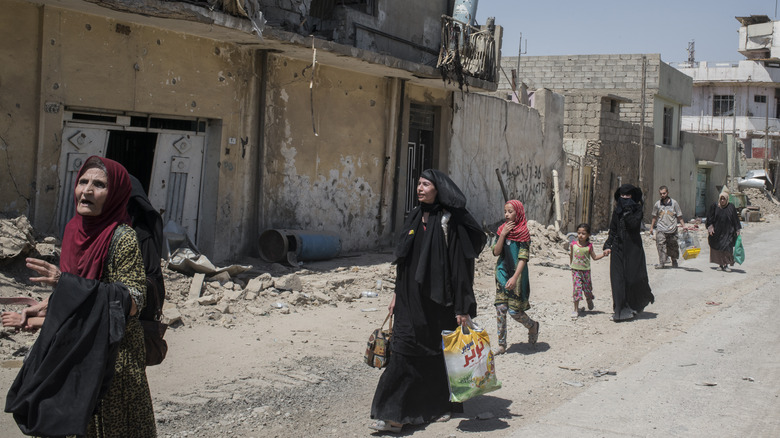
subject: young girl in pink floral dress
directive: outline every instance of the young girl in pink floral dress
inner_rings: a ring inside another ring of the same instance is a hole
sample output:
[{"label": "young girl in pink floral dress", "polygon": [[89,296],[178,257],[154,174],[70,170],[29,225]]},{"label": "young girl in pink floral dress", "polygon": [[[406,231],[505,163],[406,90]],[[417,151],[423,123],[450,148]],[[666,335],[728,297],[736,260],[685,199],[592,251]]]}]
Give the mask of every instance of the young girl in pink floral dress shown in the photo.
[{"label": "young girl in pink floral dress", "polygon": [[590,272],[590,259],[598,260],[604,257],[604,252],[600,255],[595,254],[592,243],[590,243],[590,226],[586,223],[580,223],[577,228],[577,240],[571,243],[570,248],[570,264],[573,282],[573,294],[574,310],[571,316],[575,320],[579,315],[579,302],[585,298],[589,310],[594,309],[591,277]]}]

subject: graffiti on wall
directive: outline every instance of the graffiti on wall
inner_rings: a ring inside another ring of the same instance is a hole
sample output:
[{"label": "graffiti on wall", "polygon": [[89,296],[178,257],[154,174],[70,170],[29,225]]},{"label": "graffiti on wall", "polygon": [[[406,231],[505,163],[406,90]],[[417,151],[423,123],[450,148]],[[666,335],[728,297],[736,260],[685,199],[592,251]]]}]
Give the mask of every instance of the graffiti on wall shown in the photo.
[{"label": "graffiti on wall", "polygon": [[527,162],[513,166],[508,162],[504,162],[500,168],[500,171],[509,195],[513,199],[517,199],[525,203],[535,198],[542,197],[547,193],[548,183],[543,173],[543,165],[531,162]]}]

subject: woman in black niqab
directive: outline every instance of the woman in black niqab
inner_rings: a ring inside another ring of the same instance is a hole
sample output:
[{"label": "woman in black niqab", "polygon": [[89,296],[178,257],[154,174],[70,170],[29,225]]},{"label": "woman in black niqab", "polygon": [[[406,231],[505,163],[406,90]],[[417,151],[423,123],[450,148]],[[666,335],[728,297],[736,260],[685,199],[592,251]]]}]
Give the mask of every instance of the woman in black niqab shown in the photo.
[{"label": "woman in black niqab", "polygon": [[633,318],[636,314],[642,312],[647,305],[655,301],[649,285],[646,267],[646,260],[640,232],[643,219],[643,206],[642,193],[640,189],[629,184],[624,184],[615,193],[615,205],[610,224],[608,238],[603,247],[605,252],[609,251],[610,256],[610,276],[613,300],[613,321],[620,321]]},{"label": "woman in black niqab", "polygon": [[[449,402],[449,390],[441,343],[441,330],[452,330],[476,315],[476,302],[473,290],[474,262],[486,243],[486,237],[480,226],[466,209],[466,198],[454,182],[444,173],[432,168],[422,172],[417,192],[421,203],[407,216],[395,250],[397,270],[396,287],[390,308],[394,316],[392,352],[388,367],[382,374],[372,403],[371,418],[378,420],[369,427],[376,430],[398,432],[403,424],[421,424],[437,420],[461,409],[460,405]],[[429,203],[424,202],[423,183],[435,186],[435,200]]]}]

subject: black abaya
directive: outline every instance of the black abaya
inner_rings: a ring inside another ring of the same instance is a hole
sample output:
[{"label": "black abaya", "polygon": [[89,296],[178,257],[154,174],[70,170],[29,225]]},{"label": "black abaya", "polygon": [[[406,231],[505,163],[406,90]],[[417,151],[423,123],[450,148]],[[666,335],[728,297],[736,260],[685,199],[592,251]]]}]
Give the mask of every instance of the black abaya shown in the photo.
[{"label": "black abaya", "polygon": [[[649,285],[646,267],[646,260],[640,230],[643,218],[643,206],[640,190],[629,185],[625,185],[615,193],[615,197],[618,202],[611,220],[608,238],[604,245],[604,250],[611,249],[610,260],[610,276],[613,299],[614,320],[622,320],[631,318],[636,313],[642,312],[647,305],[655,301]],[[620,198],[621,189],[633,196],[628,202],[621,203]]]}]

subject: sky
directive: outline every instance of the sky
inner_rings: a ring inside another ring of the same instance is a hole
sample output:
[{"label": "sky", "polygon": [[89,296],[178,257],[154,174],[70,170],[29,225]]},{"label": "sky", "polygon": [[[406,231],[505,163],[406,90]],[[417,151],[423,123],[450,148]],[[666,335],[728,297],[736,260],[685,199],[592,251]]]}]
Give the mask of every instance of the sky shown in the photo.
[{"label": "sky", "polygon": [[643,54],[660,53],[663,61],[668,63],[685,62],[688,58],[687,48],[690,41],[695,40],[695,60],[711,62],[735,62],[746,58],[737,52],[739,23],[735,16],[765,15],[776,21],[777,0],[533,0],[479,0],[476,17],[478,24],[484,24],[488,17],[496,17],[496,24],[503,27],[502,56],[517,56],[522,32],[524,55],[533,56],[599,54]]}]

